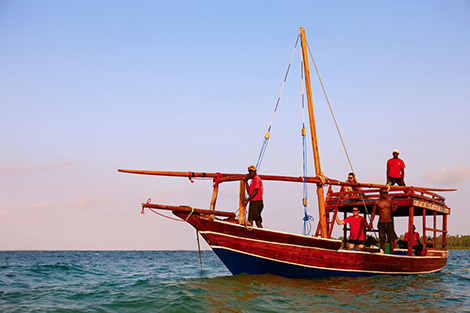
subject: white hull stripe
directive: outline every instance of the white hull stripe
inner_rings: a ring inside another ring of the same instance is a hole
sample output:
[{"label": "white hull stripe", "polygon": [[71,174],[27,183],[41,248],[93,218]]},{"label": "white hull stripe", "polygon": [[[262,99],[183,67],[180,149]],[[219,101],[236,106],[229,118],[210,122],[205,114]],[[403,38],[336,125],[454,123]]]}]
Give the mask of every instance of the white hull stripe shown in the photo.
[{"label": "white hull stripe", "polygon": [[[265,229],[263,228],[258,228],[257,230],[259,231],[270,232],[278,234],[284,234],[293,236],[300,237],[300,238],[305,237],[309,238],[309,236],[302,235],[291,233],[278,231]],[[236,224],[219,220],[214,220],[213,222],[225,224],[232,226],[237,227],[245,228],[246,227],[239,224]],[[316,238],[323,241],[337,242],[341,242],[342,241],[338,239],[326,238]],[[203,233],[202,231],[199,233]]]}]

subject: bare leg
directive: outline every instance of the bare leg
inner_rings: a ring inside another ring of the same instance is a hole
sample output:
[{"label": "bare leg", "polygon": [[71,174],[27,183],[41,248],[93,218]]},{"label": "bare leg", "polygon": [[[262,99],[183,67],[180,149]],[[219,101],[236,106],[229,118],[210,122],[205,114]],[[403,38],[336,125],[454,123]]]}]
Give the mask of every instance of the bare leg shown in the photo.
[{"label": "bare leg", "polygon": [[260,221],[256,220],[256,224],[258,228],[263,228],[262,225],[262,223]]},{"label": "bare leg", "polygon": [[350,250],[354,250],[355,245],[351,243],[349,243],[348,249]]},{"label": "bare leg", "polygon": [[390,244],[390,254],[393,254],[393,252],[395,248],[395,241],[391,241]]}]

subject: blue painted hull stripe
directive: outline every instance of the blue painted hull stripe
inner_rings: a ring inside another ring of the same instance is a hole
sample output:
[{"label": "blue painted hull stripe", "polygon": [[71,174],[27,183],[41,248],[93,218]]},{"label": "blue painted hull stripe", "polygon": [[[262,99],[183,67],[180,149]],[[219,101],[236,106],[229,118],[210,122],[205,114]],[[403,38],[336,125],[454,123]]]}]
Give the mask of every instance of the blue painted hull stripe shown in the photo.
[{"label": "blue painted hull stripe", "polygon": [[[399,275],[422,274],[437,272],[444,267],[431,271],[411,272],[396,272],[374,271],[358,270],[336,269],[314,266],[310,266],[302,264],[288,262],[260,256],[225,247],[215,246],[210,246],[214,251],[225,264],[233,274],[249,273],[250,274],[262,274],[267,273],[289,277],[295,277],[288,274],[284,274],[275,267],[292,267],[292,270],[303,272],[318,271],[329,274],[324,276],[322,275],[318,277],[341,276],[356,276],[379,275]],[[252,265],[258,263],[267,263],[265,266],[261,266],[259,270],[251,269]],[[240,263],[244,270],[239,271]],[[317,275],[309,276],[306,277],[317,277]],[[294,276],[297,277],[305,277],[303,276]]]}]

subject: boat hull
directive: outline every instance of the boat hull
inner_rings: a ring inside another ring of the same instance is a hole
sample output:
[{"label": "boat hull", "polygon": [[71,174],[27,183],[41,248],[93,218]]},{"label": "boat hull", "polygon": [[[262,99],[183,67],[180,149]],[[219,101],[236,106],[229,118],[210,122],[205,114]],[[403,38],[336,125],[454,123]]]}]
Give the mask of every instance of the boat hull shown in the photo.
[{"label": "boat hull", "polygon": [[392,255],[339,249],[342,243],[338,240],[325,239],[254,228],[252,229],[230,222],[213,219],[200,215],[177,212],[172,212],[195,227],[230,271],[234,275],[245,273],[250,274],[270,274],[292,278],[313,278],[343,276],[402,275],[432,273],[440,270],[446,266],[448,255],[448,251],[429,251],[428,256],[422,256]]}]

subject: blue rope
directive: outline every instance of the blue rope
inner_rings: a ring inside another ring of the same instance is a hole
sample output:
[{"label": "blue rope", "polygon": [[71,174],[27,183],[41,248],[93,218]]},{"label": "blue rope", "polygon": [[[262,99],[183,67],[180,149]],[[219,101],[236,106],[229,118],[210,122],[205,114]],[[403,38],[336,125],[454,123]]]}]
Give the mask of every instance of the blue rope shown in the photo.
[{"label": "blue rope", "polygon": [[265,137],[263,140],[262,146],[259,155],[258,160],[256,164],[256,167],[258,172],[260,171],[260,167],[266,150],[269,140],[270,139]]},{"label": "blue rope", "polygon": [[302,142],[303,144],[303,175],[304,179],[303,186],[303,199],[304,213],[303,222],[304,220],[303,227],[303,235],[310,235],[312,227],[311,224],[313,222],[314,218],[310,215],[308,215],[307,210],[307,197],[308,197],[306,177],[307,177],[307,153],[306,136],[302,136],[303,138]]}]

